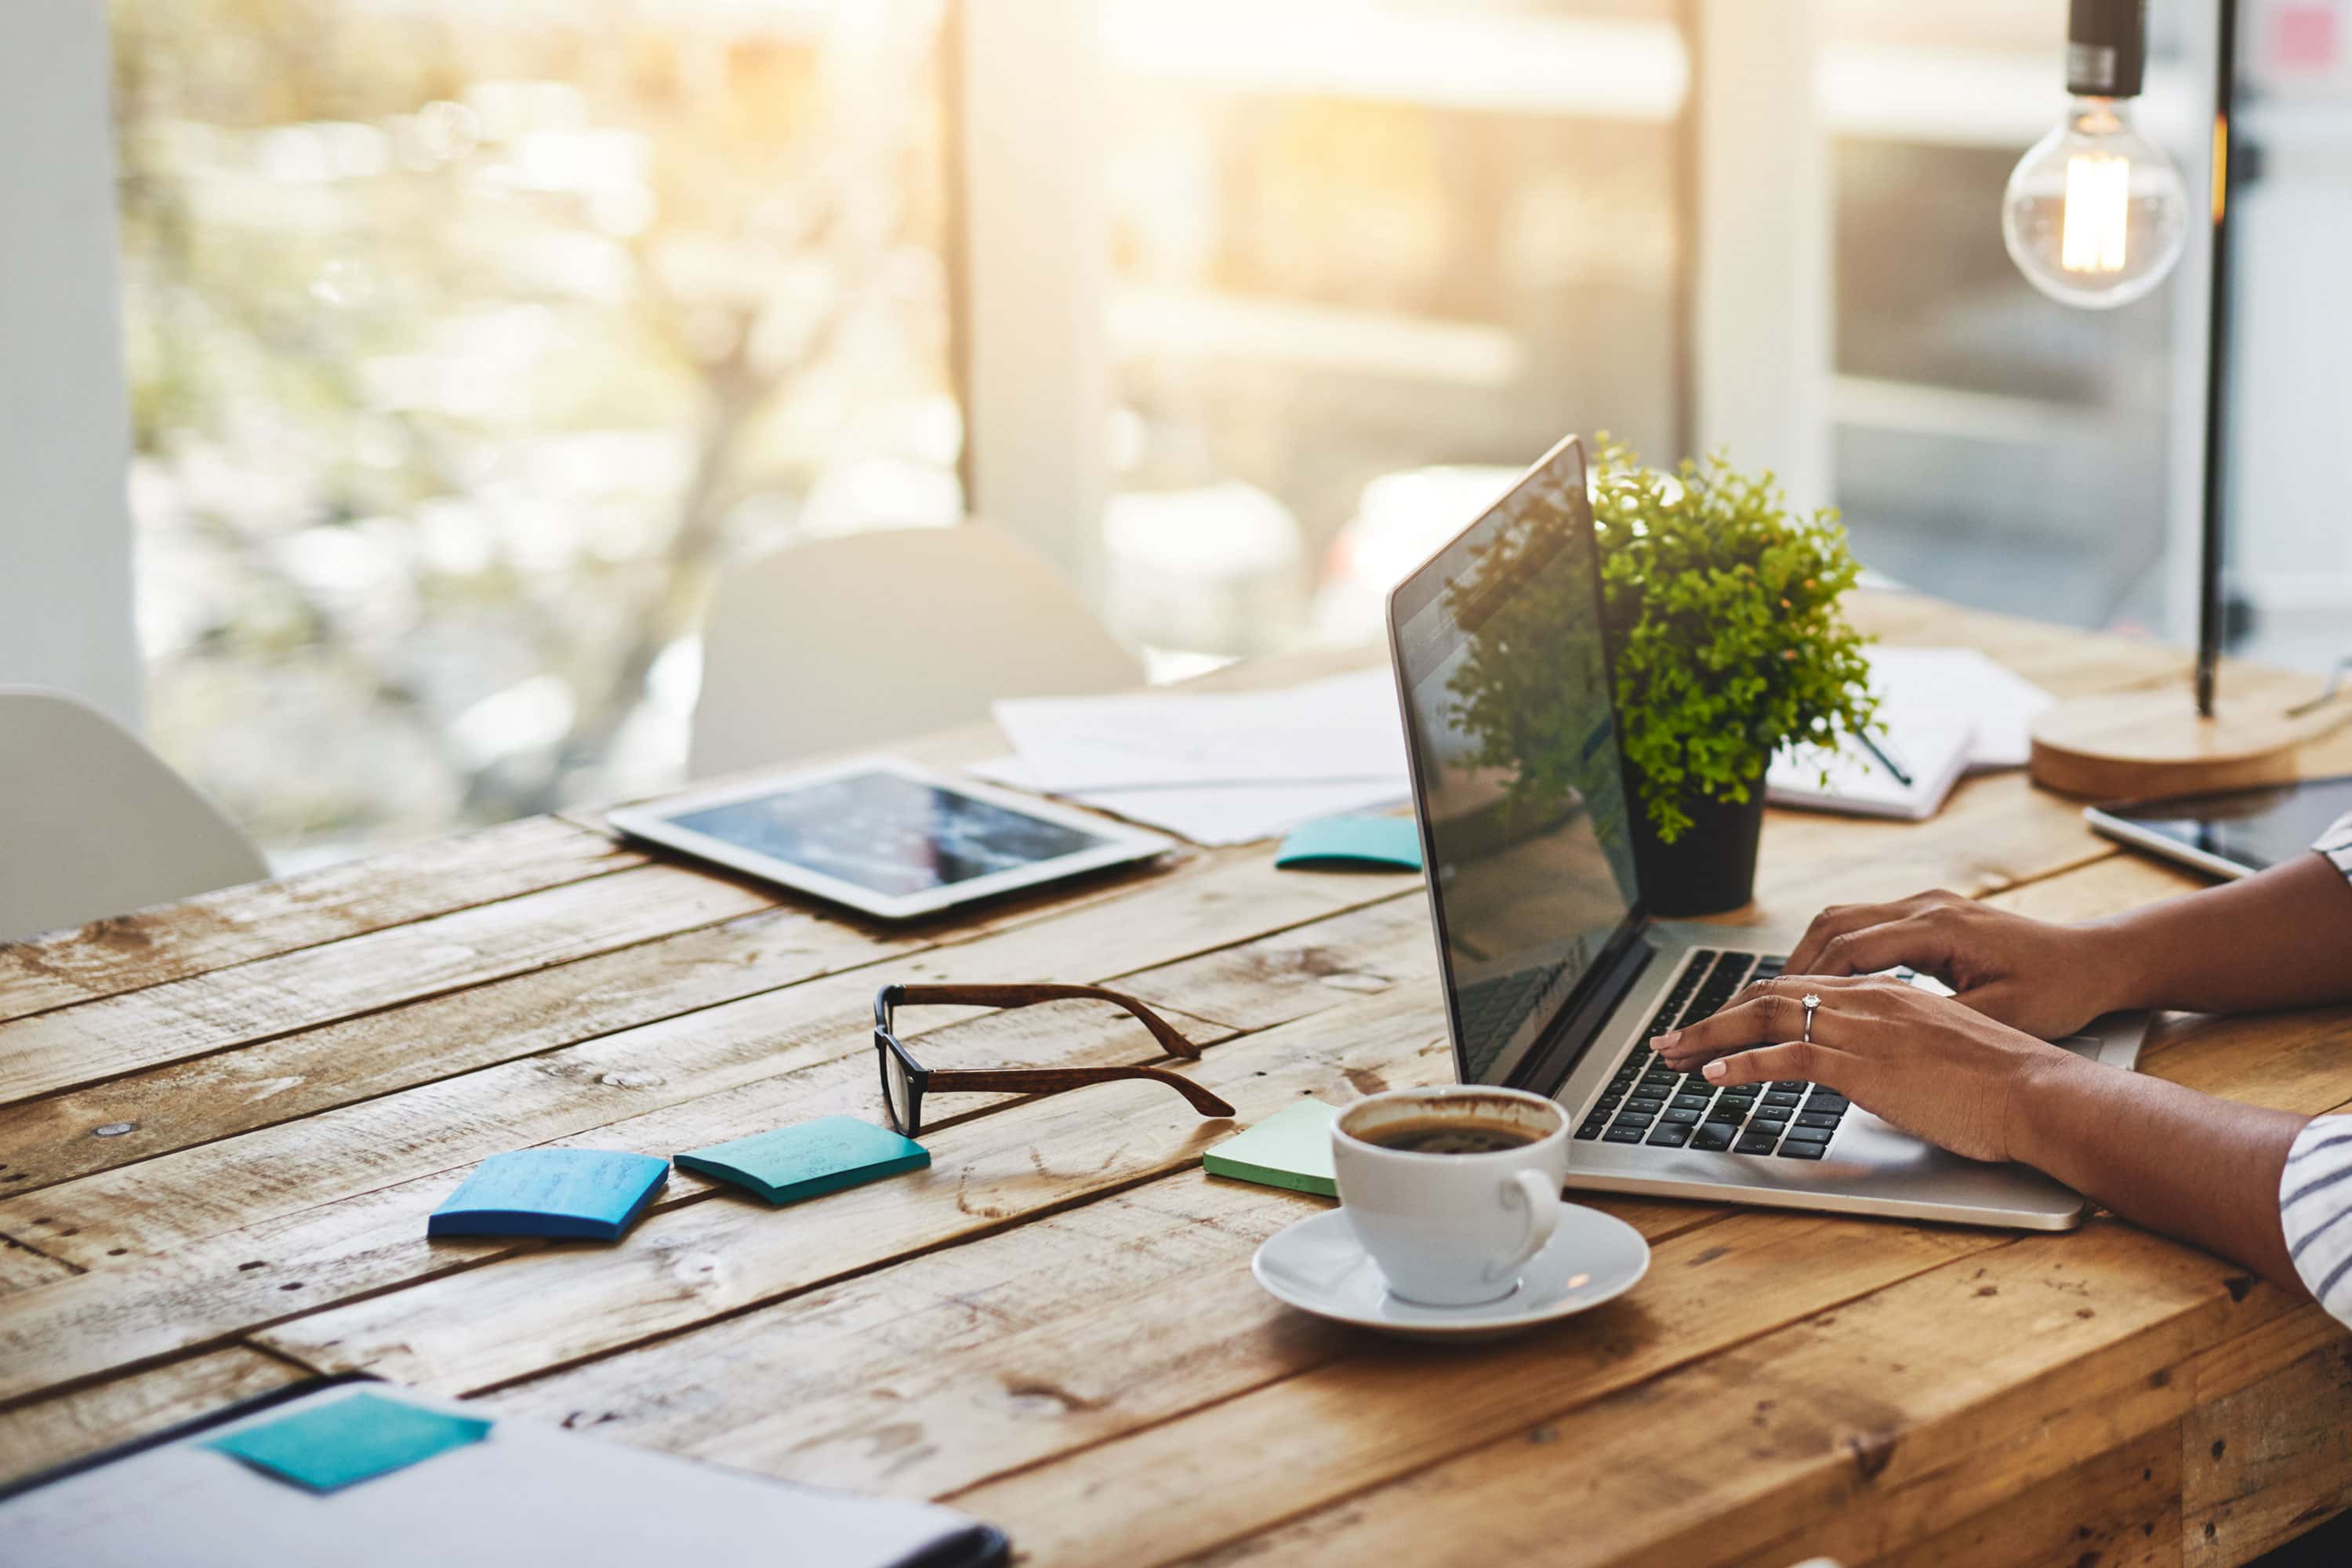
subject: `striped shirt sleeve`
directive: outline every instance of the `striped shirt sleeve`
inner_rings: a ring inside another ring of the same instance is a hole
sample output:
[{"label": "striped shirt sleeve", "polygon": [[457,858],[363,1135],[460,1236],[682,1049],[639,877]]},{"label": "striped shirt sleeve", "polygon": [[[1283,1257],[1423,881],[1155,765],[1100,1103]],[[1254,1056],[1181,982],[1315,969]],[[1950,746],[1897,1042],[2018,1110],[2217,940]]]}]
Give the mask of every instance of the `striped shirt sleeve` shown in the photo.
[{"label": "striped shirt sleeve", "polygon": [[[2352,1326],[2352,1115],[2315,1119],[2297,1137],[2284,1171],[2280,1193],[2284,1237],[2298,1273],[2316,1300],[2338,1320]],[[2314,847],[2352,879],[2352,814],[2347,814],[2320,837]]]},{"label": "striped shirt sleeve", "polygon": [[2334,824],[2315,843],[2315,847],[2348,878],[2352,878],[2352,814],[2347,814]]},{"label": "striped shirt sleeve", "polygon": [[2302,1130],[2290,1152],[2281,1182],[2282,1217],[2285,1241],[2300,1277],[2326,1311],[2352,1326],[2352,1114],[2317,1118]]}]

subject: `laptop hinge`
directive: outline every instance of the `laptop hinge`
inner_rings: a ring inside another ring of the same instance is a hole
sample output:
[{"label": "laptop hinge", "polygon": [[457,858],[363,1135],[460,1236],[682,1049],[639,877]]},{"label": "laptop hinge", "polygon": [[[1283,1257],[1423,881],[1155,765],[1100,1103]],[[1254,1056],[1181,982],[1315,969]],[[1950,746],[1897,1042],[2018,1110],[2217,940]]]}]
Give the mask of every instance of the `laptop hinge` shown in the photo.
[{"label": "laptop hinge", "polygon": [[1575,1006],[1563,1012],[1509,1077],[1507,1086],[1549,1096],[1564,1085],[1595,1037],[1657,952],[1645,937],[1638,937],[1622,948]]}]

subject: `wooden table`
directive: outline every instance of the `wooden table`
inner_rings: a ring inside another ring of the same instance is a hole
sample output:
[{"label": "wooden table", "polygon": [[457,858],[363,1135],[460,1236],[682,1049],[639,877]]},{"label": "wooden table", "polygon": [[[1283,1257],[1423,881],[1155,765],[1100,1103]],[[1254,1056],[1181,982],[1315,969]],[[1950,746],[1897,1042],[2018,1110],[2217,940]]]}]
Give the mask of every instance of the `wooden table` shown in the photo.
[{"label": "wooden table", "polygon": [[[509,1414],[808,1481],[947,1500],[1005,1527],[1030,1562],[1785,1563],[1820,1551],[1855,1563],[2236,1563],[2352,1501],[2352,1339],[2239,1268],[2112,1221],[2038,1236],[1633,1200],[1603,1203],[1649,1237],[1654,1268],[1629,1298],[1556,1329],[1479,1350],[1412,1348],[1290,1314],[1249,1279],[1251,1250],[1321,1201],[1205,1177],[1201,1152],[1229,1131],[1148,1085],[1119,1085],[1039,1101],[943,1100],[929,1172],[774,1212],[685,1173],[618,1247],[425,1241],[424,1216],[485,1155],[538,1142],[669,1152],[825,1112],[879,1117],[867,1010],[877,984],[914,979],[1117,981],[1213,1046],[1192,1071],[1255,1120],[1307,1094],[1333,1100],[1450,1077],[1423,891],[1413,877],[1275,873],[1266,848],[1186,851],[1157,868],[938,925],[887,930],[622,847],[588,816],[530,820],[0,948],[0,1468],[25,1473],[319,1371],[366,1368]],[[2086,834],[2074,808],[2009,773],[1970,781],[1924,826],[1776,815],[1766,837],[1761,900],[1778,916],[1941,883],[2045,917],[2083,917],[2195,885]],[[2352,1102],[2352,1014],[2167,1021],[2144,1068],[2218,1093],[2313,1113]],[[1891,596],[1863,595],[1856,616],[1892,641],[1976,644],[2053,690],[2087,694],[2179,678],[2178,654]],[[921,1014],[927,1058],[1066,1065],[1151,1060],[1148,1037],[1111,1008],[1059,1004],[1008,1015]],[[949,763],[1003,749],[984,726],[908,749]],[[1228,683],[1297,678],[1328,658],[1225,673]]]}]

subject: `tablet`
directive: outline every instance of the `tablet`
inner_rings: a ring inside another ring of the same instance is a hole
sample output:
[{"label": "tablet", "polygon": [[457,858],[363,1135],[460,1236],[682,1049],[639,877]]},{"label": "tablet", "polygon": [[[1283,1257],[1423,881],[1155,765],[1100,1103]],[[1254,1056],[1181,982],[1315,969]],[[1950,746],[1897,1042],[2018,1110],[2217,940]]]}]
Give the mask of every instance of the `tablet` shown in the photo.
[{"label": "tablet", "polygon": [[2352,810],[2352,774],[2277,785],[2086,808],[2085,819],[2103,835],[2225,878],[2248,877],[2310,849],[2333,824]]},{"label": "tablet", "polygon": [[971,901],[1155,856],[1171,847],[1172,840],[1018,795],[923,770],[894,758],[869,757],[609,812],[608,819],[624,833],[887,919],[902,919],[940,912]]}]

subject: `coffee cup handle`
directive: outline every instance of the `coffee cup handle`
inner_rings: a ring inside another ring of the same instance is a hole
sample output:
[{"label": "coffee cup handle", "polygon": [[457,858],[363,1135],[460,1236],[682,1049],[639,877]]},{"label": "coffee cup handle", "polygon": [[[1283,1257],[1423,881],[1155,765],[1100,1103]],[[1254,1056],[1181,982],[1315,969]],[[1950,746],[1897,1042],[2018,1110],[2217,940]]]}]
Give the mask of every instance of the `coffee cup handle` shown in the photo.
[{"label": "coffee cup handle", "polygon": [[1522,1170],[1504,1184],[1506,1204],[1510,1205],[1509,1189],[1516,1184],[1524,1201],[1527,1216],[1527,1232],[1518,1249],[1503,1268],[1515,1270],[1546,1247],[1558,1226],[1563,1207],[1557,1178],[1535,1170]]}]

